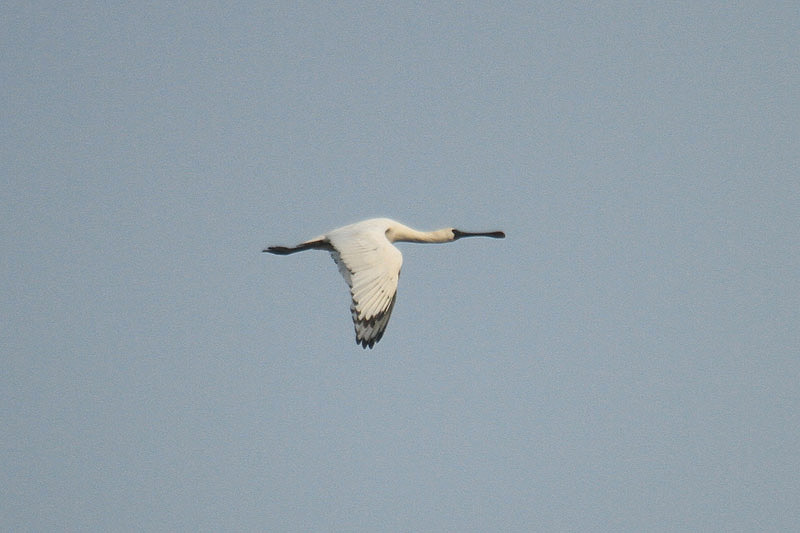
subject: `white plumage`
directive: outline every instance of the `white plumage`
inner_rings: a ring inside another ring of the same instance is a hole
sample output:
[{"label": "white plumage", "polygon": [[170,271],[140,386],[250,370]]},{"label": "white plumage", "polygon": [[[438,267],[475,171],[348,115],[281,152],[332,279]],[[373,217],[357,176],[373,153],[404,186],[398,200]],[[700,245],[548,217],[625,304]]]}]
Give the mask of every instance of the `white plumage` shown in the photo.
[{"label": "white plumage", "polygon": [[262,251],[280,255],[286,255],[309,249],[320,249],[329,251],[349,287],[352,299],[350,307],[355,328],[356,342],[366,348],[372,348],[382,337],[395,304],[398,281],[402,265],[402,253],[391,243],[398,242],[442,243],[456,240],[463,237],[481,236],[497,238],[505,238],[504,232],[464,232],[450,227],[430,232],[418,231],[386,218],[375,218],[342,227],[293,247],[272,246]]}]

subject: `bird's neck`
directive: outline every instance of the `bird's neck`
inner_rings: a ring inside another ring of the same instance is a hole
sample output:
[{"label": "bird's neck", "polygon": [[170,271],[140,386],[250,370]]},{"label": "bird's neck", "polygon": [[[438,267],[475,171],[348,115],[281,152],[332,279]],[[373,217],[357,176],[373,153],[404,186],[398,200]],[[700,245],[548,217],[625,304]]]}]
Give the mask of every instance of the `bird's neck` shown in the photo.
[{"label": "bird's neck", "polygon": [[387,232],[387,238],[392,242],[405,242],[428,243],[442,243],[454,241],[454,234],[451,228],[446,228],[428,232],[420,231],[405,227],[399,227],[395,228],[390,228]]}]

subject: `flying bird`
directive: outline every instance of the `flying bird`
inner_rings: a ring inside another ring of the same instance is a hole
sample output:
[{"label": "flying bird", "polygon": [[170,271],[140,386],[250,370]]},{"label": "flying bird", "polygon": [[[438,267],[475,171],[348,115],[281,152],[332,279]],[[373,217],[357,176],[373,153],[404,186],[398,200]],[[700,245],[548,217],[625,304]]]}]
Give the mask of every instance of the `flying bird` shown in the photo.
[{"label": "flying bird", "polygon": [[465,237],[480,237],[505,238],[503,231],[481,232],[467,232],[452,228],[446,228],[428,232],[415,230],[388,218],[374,218],[342,227],[292,247],[270,246],[262,252],[285,255],[312,249],[329,251],[349,287],[352,299],[350,308],[355,329],[356,343],[365,348],[372,348],[383,336],[396,300],[396,294],[402,263],[402,255],[392,242],[443,243],[454,241]]}]

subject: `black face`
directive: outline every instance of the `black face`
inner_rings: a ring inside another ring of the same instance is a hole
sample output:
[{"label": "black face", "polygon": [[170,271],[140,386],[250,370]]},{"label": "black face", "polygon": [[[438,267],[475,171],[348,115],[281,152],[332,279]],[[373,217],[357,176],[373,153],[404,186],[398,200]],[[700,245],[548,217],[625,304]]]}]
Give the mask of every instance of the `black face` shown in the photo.
[{"label": "black face", "polygon": [[501,231],[487,232],[466,232],[455,229],[453,229],[454,239],[455,240],[465,237],[479,237],[477,236],[496,238],[505,238],[505,234]]}]

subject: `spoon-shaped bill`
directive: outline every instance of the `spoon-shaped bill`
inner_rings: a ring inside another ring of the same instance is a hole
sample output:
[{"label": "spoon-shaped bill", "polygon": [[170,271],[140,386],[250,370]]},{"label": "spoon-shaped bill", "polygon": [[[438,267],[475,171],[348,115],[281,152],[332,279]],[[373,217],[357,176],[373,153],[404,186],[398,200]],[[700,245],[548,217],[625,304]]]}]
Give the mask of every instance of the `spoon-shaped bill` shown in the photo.
[{"label": "spoon-shaped bill", "polygon": [[485,232],[467,232],[455,229],[453,228],[454,240],[466,237],[476,237],[480,236],[482,237],[501,238],[505,238],[505,233],[501,231]]}]

